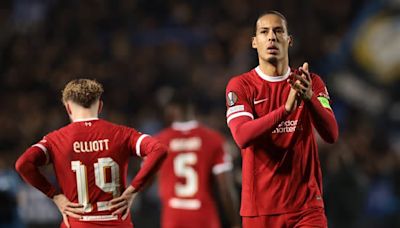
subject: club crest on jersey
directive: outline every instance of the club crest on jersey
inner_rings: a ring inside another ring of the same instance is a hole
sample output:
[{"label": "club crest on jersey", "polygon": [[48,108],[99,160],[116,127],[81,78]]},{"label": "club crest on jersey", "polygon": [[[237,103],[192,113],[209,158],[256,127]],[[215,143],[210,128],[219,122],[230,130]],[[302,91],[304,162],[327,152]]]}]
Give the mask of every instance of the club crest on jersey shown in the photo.
[{"label": "club crest on jersey", "polygon": [[228,91],[227,98],[227,102],[228,106],[232,106],[235,105],[238,99],[238,98],[235,92],[230,91],[229,93]]}]

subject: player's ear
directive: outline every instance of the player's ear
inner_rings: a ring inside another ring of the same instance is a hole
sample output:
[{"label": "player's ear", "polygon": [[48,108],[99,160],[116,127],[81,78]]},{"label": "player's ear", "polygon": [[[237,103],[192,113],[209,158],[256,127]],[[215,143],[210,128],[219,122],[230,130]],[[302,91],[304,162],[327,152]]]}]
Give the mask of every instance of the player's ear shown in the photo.
[{"label": "player's ear", "polygon": [[257,47],[257,43],[255,39],[255,36],[253,36],[252,39],[252,48],[256,49]]},{"label": "player's ear", "polygon": [[72,112],[70,106],[68,102],[65,102],[64,105],[66,110],[68,114],[68,115],[72,115]]},{"label": "player's ear", "polygon": [[103,106],[103,102],[104,101],[100,100],[99,101],[98,114],[100,114],[102,110]]},{"label": "player's ear", "polygon": [[293,37],[294,36],[290,35],[288,37],[288,43],[291,48],[293,45]]}]

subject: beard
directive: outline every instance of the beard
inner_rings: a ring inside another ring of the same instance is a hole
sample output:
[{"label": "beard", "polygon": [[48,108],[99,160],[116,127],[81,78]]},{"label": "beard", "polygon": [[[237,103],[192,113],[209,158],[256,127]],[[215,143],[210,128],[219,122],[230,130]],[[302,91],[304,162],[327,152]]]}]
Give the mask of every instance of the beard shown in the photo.
[{"label": "beard", "polygon": [[277,57],[273,56],[270,57],[266,60],[271,64],[275,66],[277,65],[278,61]]}]

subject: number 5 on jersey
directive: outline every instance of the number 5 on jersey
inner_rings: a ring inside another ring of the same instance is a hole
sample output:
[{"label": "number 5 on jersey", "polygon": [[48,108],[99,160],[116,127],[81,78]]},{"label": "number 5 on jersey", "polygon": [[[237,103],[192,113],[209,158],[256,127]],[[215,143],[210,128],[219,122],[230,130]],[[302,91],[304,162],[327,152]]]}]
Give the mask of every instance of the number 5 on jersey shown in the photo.
[{"label": "number 5 on jersey", "polygon": [[198,189],[198,174],[192,166],[197,163],[197,157],[195,153],[191,152],[192,153],[183,153],[176,156],[173,161],[174,165],[174,172],[176,176],[186,178],[186,184],[176,183],[175,186],[175,192],[176,196],[181,197],[192,197],[197,193]]}]

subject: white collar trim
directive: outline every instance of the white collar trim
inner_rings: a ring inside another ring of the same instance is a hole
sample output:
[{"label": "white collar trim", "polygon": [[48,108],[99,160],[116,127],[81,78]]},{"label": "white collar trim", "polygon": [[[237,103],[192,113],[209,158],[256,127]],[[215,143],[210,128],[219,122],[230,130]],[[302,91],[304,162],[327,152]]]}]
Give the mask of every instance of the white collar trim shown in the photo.
[{"label": "white collar trim", "polygon": [[76,119],[72,122],[80,122],[89,121],[98,120],[98,118],[96,117],[92,117],[94,118],[84,118]]},{"label": "white collar trim", "polygon": [[180,131],[188,131],[193,129],[197,127],[198,127],[199,123],[195,120],[190,120],[192,121],[180,122],[173,122],[171,126],[172,129]]},{"label": "white collar trim", "polygon": [[265,80],[271,82],[278,82],[286,80],[289,76],[291,71],[290,68],[289,66],[287,70],[287,71],[284,75],[278,76],[273,76],[267,75],[261,71],[260,66],[257,66],[255,69],[255,70],[260,77]]}]

